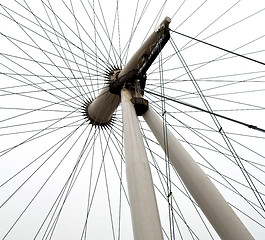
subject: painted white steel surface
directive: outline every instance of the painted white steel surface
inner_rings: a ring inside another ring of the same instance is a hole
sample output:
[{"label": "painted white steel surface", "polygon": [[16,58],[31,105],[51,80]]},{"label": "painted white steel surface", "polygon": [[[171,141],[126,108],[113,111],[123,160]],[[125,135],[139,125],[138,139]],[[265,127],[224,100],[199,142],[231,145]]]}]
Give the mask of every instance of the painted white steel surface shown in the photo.
[{"label": "painted white steel surface", "polygon": [[163,123],[156,113],[149,107],[149,109],[143,116],[146,122],[162,147],[165,151],[165,145],[168,146],[168,157],[194,199],[198,204],[211,224],[222,239],[229,240],[244,240],[253,239],[253,238],[241,221],[234,212],[217,189],[197,164],[169,130],[167,128],[167,144],[164,143],[164,138]]},{"label": "painted white steel surface", "polygon": [[108,123],[111,119],[114,112],[119,105],[120,103],[120,96],[112,94],[109,91],[109,87],[106,85],[100,92],[96,99],[90,104],[87,110],[88,112],[89,117],[99,124],[103,124]]},{"label": "painted white steel surface", "polygon": [[172,20],[168,17],[166,17],[160,24],[156,31],[154,31],[134,54],[126,65],[122,70],[119,76],[122,76],[130,71],[134,69],[139,69],[139,65],[142,64],[143,56],[147,55],[148,56],[149,56],[153,46],[155,45],[157,41],[159,36],[162,34],[165,27],[168,27],[171,21]]},{"label": "painted white steel surface", "polygon": [[132,96],[129,90],[123,89],[121,92],[123,118],[124,140],[125,149],[126,167],[127,180],[129,195],[134,238],[136,240],[159,240],[163,239],[162,230],[157,205],[153,184],[151,173],[140,130],[137,116],[133,105],[130,100]]}]

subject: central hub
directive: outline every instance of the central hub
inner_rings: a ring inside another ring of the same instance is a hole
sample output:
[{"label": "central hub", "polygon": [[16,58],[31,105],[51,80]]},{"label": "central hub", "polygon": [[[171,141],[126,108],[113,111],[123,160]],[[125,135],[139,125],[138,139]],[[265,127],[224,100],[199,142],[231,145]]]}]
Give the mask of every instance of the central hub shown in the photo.
[{"label": "central hub", "polygon": [[[105,126],[111,123],[113,114],[119,105],[121,100],[120,94],[123,87],[124,87],[134,92],[133,102],[135,106],[138,105],[144,109],[148,108],[148,103],[143,97],[146,80],[146,72],[159,54],[169,39],[170,35],[168,27],[170,22],[170,18],[166,17],[155,32],[153,32],[138,50],[131,58],[129,62],[124,67],[122,70],[116,67],[108,69],[106,73],[107,82],[100,92],[98,97],[86,105],[85,113],[91,124],[101,126]],[[138,82],[138,89],[136,92],[136,79]],[[137,115],[141,113],[143,110],[138,111],[136,108]]]},{"label": "central hub", "polygon": [[[113,121],[113,114],[120,102],[120,97],[110,93],[109,88],[110,83],[117,80],[118,76],[121,71],[118,67],[114,66],[116,67],[109,67],[105,74],[106,82],[105,86],[104,86],[99,95],[96,99],[92,100],[91,99],[86,102],[83,107],[83,111],[90,124],[103,127],[110,125]],[[108,108],[106,108],[106,104],[108,104]]]}]

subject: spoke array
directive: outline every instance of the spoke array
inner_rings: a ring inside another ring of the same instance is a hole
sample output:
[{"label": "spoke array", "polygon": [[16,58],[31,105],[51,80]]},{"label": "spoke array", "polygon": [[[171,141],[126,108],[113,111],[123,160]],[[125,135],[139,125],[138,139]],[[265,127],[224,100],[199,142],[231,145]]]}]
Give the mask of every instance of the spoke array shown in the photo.
[{"label": "spoke array", "polygon": [[[245,128],[243,124],[264,130],[264,63],[264,31],[258,27],[264,20],[264,4],[238,0],[227,3],[218,3],[209,0],[176,2],[169,0],[158,3],[154,0],[136,1],[113,0],[109,1],[90,0],[86,1],[61,0],[57,1],[43,0],[4,1],[0,0],[0,165],[0,239],[133,239],[130,217],[130,204],[127,190],[121,107],[117,108],[110,125],[98,126],[91,124],[83,109],[93,101],[108,82],[109,70],[122,68],[134,53],[165,16],[171,17],[171,44],[167,45],[148,71],[144,96],[163,120],[164,127],[170,129],[217,187],[230,205],[256,239],[262,239],[265,233],[264,214],[265,188],[264,182],[265,172],[264,131]],[[164,239],[218,239],[217,235],[170,163],[144,121],[139,117],[140,126],[151,168],[162,225]],[[167,131],[163,136],[167,142]]]}]

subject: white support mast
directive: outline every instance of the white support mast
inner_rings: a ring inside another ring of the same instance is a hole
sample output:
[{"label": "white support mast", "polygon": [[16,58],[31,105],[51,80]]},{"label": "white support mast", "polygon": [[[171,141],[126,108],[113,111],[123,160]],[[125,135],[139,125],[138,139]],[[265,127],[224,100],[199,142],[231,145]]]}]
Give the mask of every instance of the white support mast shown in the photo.
[{"label": "white support mast", "polygon": [[203,212],[222,240],[249,240],[253,238],[241,221],[234,212],[214,185],[188,153],[169,130],[167,128],[167,141],[165,145],[164,138],[163,123],[154,111],[150,107],[143,115],[143,117],[163,149],[165,150],[165,147],[167,143],[167,152],[168,157],[174,167],[192,196],[200,207]]},{"label": "white support mast", "polygon": [[160,220],[156,200],[153,184],[151,173],[143,141],[141,134],[137,116],[133,105],[131,101],[132,96],[130,91],[124,88],[121,92],[122,106],[123,118],[124,140],[125,149],[126,167],[127,182],[129,194],[132,221],[134,237],[135,240],[162,240],[163,238]]},{"label": "white support mast", "polygon": [[[134,236],[134,240],[159,240],[163,239],[161,225],[154,190],[151,173],[140,130],[138,120],[136,115],[142,115],[162,147],[165,148],[162,122],[152,109],[148,108],[148,101],[141,97],[141,90],[144,90],[147,70],[170,38],[169,28],[170,18],[166,17],[161,23],[158,29],[150,35],[140,48],[135,53],[123,69],[114,69],[110,74],[109,82],[103,88],[98,97],[86,106],[85,112],[91,124],[104,126],[110,123],[114,112],[122,100],[124,139],[125,148],[126,168],[131,212]],[[191,194],[202,210],[207,218],[221,238],[227,240],[249,240],[253,238],[237,216],[213,184],[168,129],[167,130],[168,157]],[[132,91],[135,91],[135,93],[132,100]]]},{"label": "white support mast", "polygon": [[107,125],[111,122],[112,116],[114,112],[122,100],[124,139],[128,188],[134,237],[135,240],[163,240],[162,229],[157,206],[153,183],[151,173],[140,130],[137,116],[135,108],[131,101],[132,97],[131,92],[135,84],[134,81],[138,80],[138,83],[144,87],[146,76],[146,72],[169,38],[169,30],[167,29],[171,20],[170,18],[166,17],[159,26],[147,39],[134,54],[123,69],[112,69],[109,80],[96,98],[86,106],[85,112],[91,124],[102,126]]}]

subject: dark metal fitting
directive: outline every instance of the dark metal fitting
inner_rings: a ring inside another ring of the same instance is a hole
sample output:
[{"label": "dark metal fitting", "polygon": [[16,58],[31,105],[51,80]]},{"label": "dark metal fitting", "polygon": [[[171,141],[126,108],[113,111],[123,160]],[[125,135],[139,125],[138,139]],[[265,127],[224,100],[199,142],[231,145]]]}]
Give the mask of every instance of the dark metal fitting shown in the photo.
[{"label": "dark metal fitting", "polygon": [[145,99],[141,97],[133,97],[131,100],[131,101],[134,105],[136,112],[137,116],[142,116],[142,114],[143,114],[147,111],[149,107],[148,100]]},{"label": "dark metal fitting", "polygon": [[143,89],[145,88],[146,79],[146,75],[142,75],[138,74],[138,70],[134,69],[135,70],[130,71],[117,79],[118,80],[110,81],[109,88],[110,93],[114,94],[119,95],[121,91],[124,86],[128,89],[134,89],[134,84],[135,80],[139,79],[140,81],[140,88]]}]

